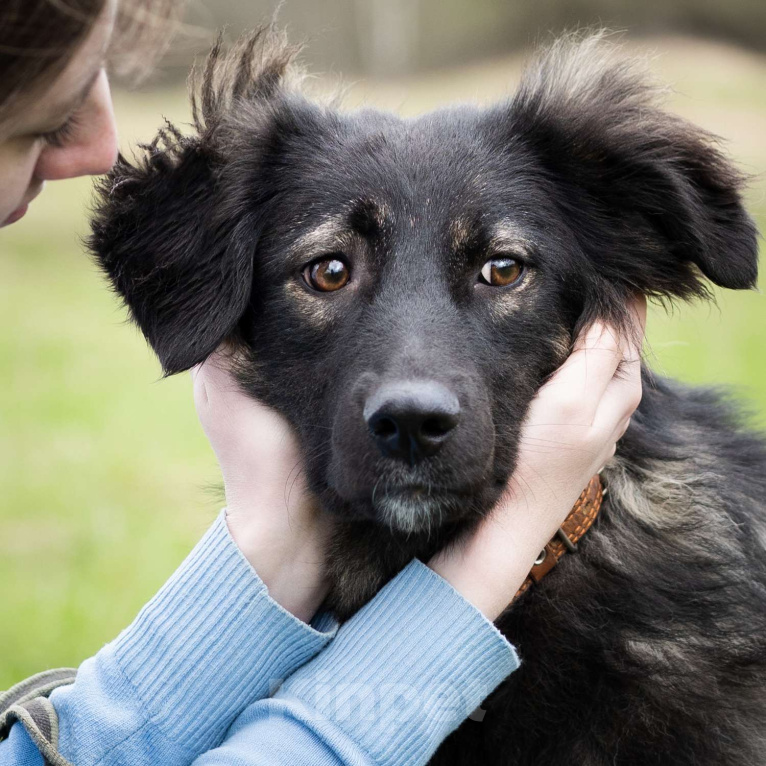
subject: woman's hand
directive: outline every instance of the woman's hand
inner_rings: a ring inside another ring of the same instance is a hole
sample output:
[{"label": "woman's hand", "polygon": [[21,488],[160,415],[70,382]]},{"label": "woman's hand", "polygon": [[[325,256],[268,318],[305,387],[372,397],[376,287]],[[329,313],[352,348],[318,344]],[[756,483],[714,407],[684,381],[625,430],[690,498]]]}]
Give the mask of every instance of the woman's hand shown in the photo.
[{"label": "woman's hand", "polygon": [[523,427],[517,465],[503,497],[487,520],[483,521],[474,533],[436,555],[428,564],[493,621],[508,605],[527,576],[536,557],[566,518],[588,481],[614,454],[617,442],[627,430],[631,416],[641,399],[640,348],[646,317],[646,301],[640,297],[632,306],[637,332],[635,337],[618,337],[614,330],[600,323],[594,324],[579,338],[571,355],[533,400]]},{"label": "woman's hand", "polygon": [[195,403],[200,421],[217,457],[223,475],[227,504],[227,522],[232,537],[266,585],[272,598],[300,619],[310,621],[326,594],[324,557],[331,526],[329,515],[320,512],[306,485],[299,445],[287,422],[276,412],[252,399],[243,392],[230,372],[226,352],[219,350],[193,371]]}]

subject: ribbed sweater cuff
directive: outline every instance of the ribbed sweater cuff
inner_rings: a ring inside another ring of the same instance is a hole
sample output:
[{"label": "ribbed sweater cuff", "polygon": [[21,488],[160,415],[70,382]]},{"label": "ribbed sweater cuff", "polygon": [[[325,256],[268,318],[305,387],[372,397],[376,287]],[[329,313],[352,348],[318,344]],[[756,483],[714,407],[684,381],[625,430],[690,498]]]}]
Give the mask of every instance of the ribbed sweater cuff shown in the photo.
[{"label": "ribbed sweater cuff", "polygon": [[274,699],[292,699],[336,725],[365,751],[375,763],[391,765],[425,762],[442,740],[476,709],[491,691],[520,665],[516,652],[490,621],[464,599],[446,581],[419,561],[413,561],[340,630],[330,646],[287,680]]},{"label": "ribbed sweater cuff", "polygon": [[317,618],[314,628],[294,617],[269,597],[267,589],[231,538],[223,513],[163,588],[142,610],[132,625],[98,655],[100,660],[109,662],[109,653],[140,699],[151,722],[170,738],[198,753],[218,743],[236,716],[249,704],[272,693],[285,678],[321,650],[334,636],[338,625],[326,617]]}]

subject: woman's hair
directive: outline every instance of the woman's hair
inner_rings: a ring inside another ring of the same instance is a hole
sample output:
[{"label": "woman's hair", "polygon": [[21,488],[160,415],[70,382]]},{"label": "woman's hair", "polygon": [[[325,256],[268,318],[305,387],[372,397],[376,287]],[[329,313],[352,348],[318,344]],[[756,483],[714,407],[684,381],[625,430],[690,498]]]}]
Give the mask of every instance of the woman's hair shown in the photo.
[{"label": "woman's hair", "polygon": [[[51,83],[63,69],[86,38],[110,0],[0,0],[0,114],[31,88],[36,90]],[[116,25],[109,51],[109,63],[117,73],[138,76],[147,73],[155,59],[161,54],[170,38],[171,26],[181,5],[180,0],[118,0]]]}]

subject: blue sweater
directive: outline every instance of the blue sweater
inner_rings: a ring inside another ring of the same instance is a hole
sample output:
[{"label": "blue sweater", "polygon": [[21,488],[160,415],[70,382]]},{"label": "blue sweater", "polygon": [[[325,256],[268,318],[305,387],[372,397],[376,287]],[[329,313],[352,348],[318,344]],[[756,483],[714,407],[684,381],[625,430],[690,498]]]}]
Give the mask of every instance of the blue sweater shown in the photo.
[{"label": "blue sweater", "polygon": [[[341,629],[329,615],[319,614],[309,626],[291,615],[270,598],[266,588],[232,540],[223,513],[167,583],[120,636],[80,666],[75,683],[50,695],[59,717],[59,752],[75,766],[161,764],[165,766],[254,766],[258,764],[399,764],[413,766],[427,762],[443,739],[477,708],[488,694],[518,666],[517,654],[491,623],[446,582],[422,563],[413,561]],[[9,739],[0,744],[0,766],[43,766],[42,758],[20,724],[13,725]]]}]

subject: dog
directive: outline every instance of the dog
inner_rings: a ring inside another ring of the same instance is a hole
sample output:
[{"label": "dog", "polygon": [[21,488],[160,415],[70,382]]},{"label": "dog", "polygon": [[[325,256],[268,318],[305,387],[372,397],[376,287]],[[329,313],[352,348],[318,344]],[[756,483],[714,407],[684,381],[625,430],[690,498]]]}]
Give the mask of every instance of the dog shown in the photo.
[{"label": "dog", "polygon": [[[708,297],[708,282],[730,289],[752,289],[757,279],[757,232],[740,196],[745,181],[706,132],[664,110],[657,87],[602,34],[568,35],[544,49],[529,67],[514,97],[490,107],[452,106],[409,120],[370,109],[349,112],[303,95],[295,48],[275,29],[264,27],[226,51],[217,43],[193,86],[193,131],[186,136],[168,123],[134,160],[122,158],[100,187],[89,246],[169,375],[190,369],[227,339],[237,351],[239,381],[248,393],[284,414],[300,438],[310,488],[338,522],[328,561],[333,586],[327,604],[342,620],[354,612],[413,557],[425,559],[480,521],[497,501],[516,465],[521,424],[534,393],[568,355],[578,331],[597,318],[628,328],[628,301],[637,292],[663,301]],[[766,442],[745,426],[736,406],[719,391],[686,387],[643,368],[644,399],[602,476],[608,491],[599,519],[572,555],[515,601],[496,623],[525,661],[486,701],[483,722],[468,720],[443,743],[431,763],[530,766],[752,766],[766,761]]]}]

